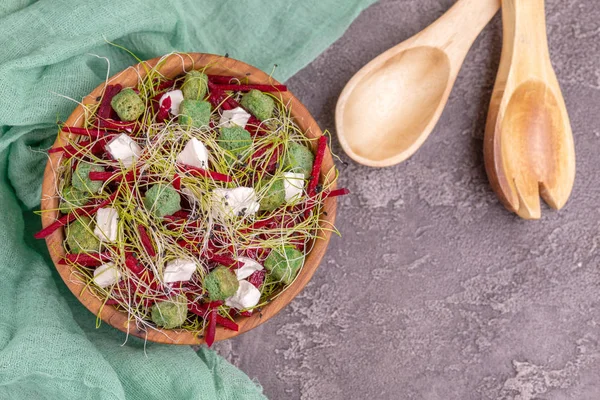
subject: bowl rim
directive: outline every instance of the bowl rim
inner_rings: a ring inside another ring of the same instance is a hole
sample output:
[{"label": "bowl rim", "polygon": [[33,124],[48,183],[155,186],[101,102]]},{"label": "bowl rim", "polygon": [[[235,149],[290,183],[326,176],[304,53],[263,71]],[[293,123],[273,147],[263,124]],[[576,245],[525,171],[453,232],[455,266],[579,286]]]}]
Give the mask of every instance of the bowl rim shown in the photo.
[{"label": "bowl rim", "polygon": [[[84,105],[96,104],[106,85],[119,83],[124,87],[131,87],[137,85],[138,79],[146,75],[146,68],[153,68],[159,64],[158,71],[167,78],[172,78],[192,69],[206,68],[207,72],[218,75],[229,75],[247,78],[249,83],[259,83],[280,84],[276,80],[264,72],[244,62],[227,57],[204,53],[173,53],[168,55],[151,59],[127,68],[102,83],[83,99],[82,104],[78,105],[65,122],[65,126],[82,127],[84,119]],[[89,310],[108,324],[126,333],[152,342],[183,345],[197,345],[205,343],[204,338],[181,329],[139,330],[133,320],[129,321],[126,313],[118,310],[113,305],[104,305],[87,287],[79,275],[69,266],[60,262],[66,254],[63,245],[65,231],[61,228],[46,238],[47,247],[53,262],[62,279],[78,300]],[[219,325],[216,329],[215,342],[237,336],[262,324],[274,316],[297,296],[311,279],[324,255],[331,237],[331,228],[335,222],[337,202],[335,197],[328,197],[324,203],[323,212],[320,216],[318,238],[314,240],[311,251],[307,254],[304,265],[295,281],[282,293],[250,317],[237,317],[238,331],[227,330]],[[42,226],[46,227],[55,221],[58,216],[57,177],[56,170],[62,158],[62,152],[49,154],[43,178],[41,202]],[[306,108],[290,91],[279,93],[280,98],[288,105],[291,114],[297,124],[307,137],[316,138],[323,135],[315,120]],[[329,180],[335,167],[331,153],[328,146],[321,169],[320,182]],[[52,148],[64,146],[69,133],[59,132]],[[313,152],[316,148],[316,141],[312,141]]]}]

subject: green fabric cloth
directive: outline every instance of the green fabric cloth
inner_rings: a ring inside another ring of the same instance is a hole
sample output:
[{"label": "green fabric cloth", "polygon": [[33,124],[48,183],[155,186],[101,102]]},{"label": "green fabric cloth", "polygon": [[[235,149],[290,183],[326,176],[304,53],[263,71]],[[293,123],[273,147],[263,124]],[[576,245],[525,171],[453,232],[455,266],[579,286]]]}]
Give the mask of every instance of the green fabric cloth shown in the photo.
[{"label": "green fabric cloth", "polygon": [[56,134],[56,121],[67,117],[75,105],[69,98],[79,100],[106,78],[107,62],[95,56],[108,57],[111,75],[134,63],[130,55],[106,44],[105,39],[127,47],[144,60],[173,51],[199,51],[231,55],[268,71],[276,64],[275,76],[283,81],[314,58],[341,34],[354,17],[373,0],[305,0],[296,2],[284,0],[256,1],[228,0],[199,1],[129,0],[82,1],[66,0],[2,0],[0,4],[0,217],[0,399],[251,399],[264,398],[260,387],[241,372],[210,350],[193,351],[191,347],[148,344],[132,337],[125,342],[125,335],[104,324],[97,330],[95,326],[96,318],[79,304],[59,278],[46,252],[44,241],[34,241],[32,234],[40,228],[39,218],[31,210],[39,206],[41,180],[46,161],[44,150],[50,146]]}]

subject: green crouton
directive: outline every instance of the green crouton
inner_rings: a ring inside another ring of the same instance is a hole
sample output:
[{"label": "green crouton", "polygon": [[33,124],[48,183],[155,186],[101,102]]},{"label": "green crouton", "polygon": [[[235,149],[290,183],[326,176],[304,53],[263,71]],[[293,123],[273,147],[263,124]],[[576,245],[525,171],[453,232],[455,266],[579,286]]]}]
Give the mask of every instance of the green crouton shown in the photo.
[{"label": "green crouton", "polygon": [[251,90],[244,94],[240,102],[241,106],[248,110],[252,114],[257,118],[262,121],[271,118],[275,107],[275,102],[273,98],[265,94],[258,90]]},{"label": "green crouton", "polygon": [[79,253],[98,252],[100,248],[100,242],[93,232],[94,227],[92,225],[92,220],[88,217],[83,217],[74,221],[66,227],[66,240],[72,254],[73,253]]},{"label": "green crouton", "polygon": [[159,183],[154,185],[147,191],[143,200],[144,205],[151,214],[158,218],[173,214],[181,209],[180,203],[181,199],[179,194],[171,185]]},{"label": "green crouton", "polygon": [[186,99],[181,102],[179,110],[179,124],[190,127],[194,127],[198,128],[210,124],[211,106],[209,102],[198,100],[190,100]]},{"label": "green crouton", "polygon": [[268,182],[267,184],[268,186],[261,199],[260,200],[260,210],[267,211],[272,211],[276,209],[280,206],[285,203],[285,196],[284,179],[276,179]]},{"label": "green crouton", "polygon": [[284,166],[292,172],[303,173],[306,180],[310,177],[312,170],[315,156],[308,147],[296,142],[290,142],[287,149],[287,152],[284,159],[285,164]]},{"label": "green crouton", "polygon": [[201,72],[196,70],[192,70],[186,74],[186,76],[182,86],[182,90],[184,99],[195,100],[202,100],[205,96],[207,92],[208,84],[208,76]]},{"label": "green crouton", "polygon": [[225,266],[219,266],[213,270],[204,278],[203,286],[208,293],[210,301],[223,301],[232,296],[237,292],[239,285],[236,275]]},{"label": "green crouton", "polygon": [[105,170],[102,166],[90,164],[89,163],[79,162],[79,163],[72,176],[71,184],[74,188],[86,193],[98,193],[102,187],[103,182],[99,181],[94,181],[90,180],[89,175],[90,172],[104,172]]},{"label": "green crouton", "polygon": [[220,132],[217,138],[217,142],[220,147],[228,151],[234,159],[233,162],[242,153],[250,147],[252,143],[252,139],[250,133],[240,126],[233,126],[231,127],[221,127]]},{"label": "green crouton", "polygon": [[186,295],[181,294],[172,300],[161,301],[153,305],[151,312],[151,319],[156,325],[167,329],[171,329],[179,327],[186,321],[188,308]]},{"label": "green crouton", "polygon": [[61,202],[59,206],[59,211],[64,214],[67,214],[72,211],[83,206],[87,203],[88,198],[86,194],[72,186],[69,186],[62,191],[62,198]]},{"label": "green crouton", "polygon": [[286,284],[292,283],[301,267],[303,266],[304,260],[304,255],[294,247],[285,247],[282,252],[278,250],[272,250],[271,252],[264,262],[264,266],[270,273],[273,278]]},{"label": "green crouton", "polygon": [[115,95],[111,101],[111,105],[122,121],[133,121],[138,119],[144,112],[145,108],[145,104],[138,94],[131,88],[122,89],[118,94]]}]

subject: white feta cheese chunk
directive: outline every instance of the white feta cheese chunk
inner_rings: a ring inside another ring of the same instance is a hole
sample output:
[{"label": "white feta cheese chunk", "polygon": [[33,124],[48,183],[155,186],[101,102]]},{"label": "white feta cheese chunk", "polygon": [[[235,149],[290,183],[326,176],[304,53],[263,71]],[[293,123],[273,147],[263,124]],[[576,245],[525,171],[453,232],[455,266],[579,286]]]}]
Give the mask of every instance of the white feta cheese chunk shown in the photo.
[{"label": "white feta cheese chunk", "polygon": [[100,287],[104,288],[112,285],[118,282],[121,277],[121,273],[113,262],[109,262],[99,266],[94,272],[94,276],[93,281]]},{"label": "white feta cheese chunk", "polygon": [[257,305],[260,299],[261,293],[256,287],[249,282],[245,280],[241,280],[239,283],[239,287],[235,295],[225,300],[225,303],[227,306],[235,308],[239,310],[245,309],[253,307]]},{"label": "white feta cheese chunk", "polygon": [[259,263],[251,258],[245,257],[239,257],[236,259],[244,264],[236,270],[236,275],[238,280],[242,280],[250,276],[256,271],[263,270],[263,266]]},{"label": "white feta cheese chunk", "polygon": [[94,233],[101,241],[112,242],[116,241],[117,237],[118,229],[118,222],[119,218],[117,210],[113,208],[108,207],[98,209],[96,216],[96,225],[94,229]]},{"label": "white feta cheese chunk", "polygon": [[220,122],[219,124],[224,127],[231,127],[235,125],[245,128],[246,125],[251,116],[250,114],[240,107],[235,108],[230,110],[224,110],[221,115]]},{"label": "white feta cheese chunk", "polygon": [[184,164],[195,167],[205,169],[208,167],[208,152],[206,148],[202,142],[195,138],[191,138],[187,143],[182,151],[177,155],[176,160],[177,163]]},{"label": "white feta cheese chunk", "polygon": [[168,283],[184,281],[189,281],[196,270],[197,265],[195,261],[190,259],[182,259],[173,260],[167,263],[164,272],[164,282]]},{"label": "white feta cheese chunk", "polygon": [[136,159],[140,157],[142,150],[138,144],[126,134],[122,133],[107,144],[105,149],[109,152],[113,159],[121,161],[126,168],[128,168],[132,166]]},{"label": "white feta cheese chunk", "polygon": [[159,102],[160,107],[164,106],[163,105],[163,101],[168,97],[170,98],[171,102],[169,112],[174,115],[178,115],[179,113],[181,103],[184,99],[183,94],[181,90],[174,90],[165,93],[160,99]]},{"label": "white feta cheese chunk", "polygon": [[218,188],[213,190],[212,198],[213,206],[213,215],[215,218],[226,217],[230,218],[235,217],[242,217],[255,214],[259,209],[260,205],[258,201],[256,192],[253,188],[245,187],[239,187],[231,189]]},{"label": "white feta cheese chunk", "polygon": [[285,198],[286,202],[290,202],[298,197],[302,195],[304,188],[305,182],[303,173],[286,172],[284,175],[284,182]]}]

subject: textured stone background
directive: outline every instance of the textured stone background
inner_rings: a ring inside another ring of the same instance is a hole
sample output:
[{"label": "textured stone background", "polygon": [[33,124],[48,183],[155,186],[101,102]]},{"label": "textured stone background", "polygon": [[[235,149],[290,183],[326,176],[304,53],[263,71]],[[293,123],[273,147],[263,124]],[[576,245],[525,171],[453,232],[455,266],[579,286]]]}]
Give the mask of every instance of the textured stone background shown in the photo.
[{"label": "textured stone background", "polygon": [[[489,25],[468,55],[446,109],[435,131],[417,154],[402,165],[384,169],[371,169],[351,162],[345,168],[340,162],[342,185],[350,188],[354,195],[341,200],[337,224],[344,238],[334,238],[323,264],[301,295],[276,317],[254,331],[216,346],[222,354],[260,382],[271,399],[432,399],[600,400],[600,311],[599,226],[600,74],[600,12],[597,0],[548,0],[547,8],[550,45],[553,60],[571,116],[578,160],[575,187],[568,205],[559,213],[545,208],[541,222],[526,222],[505,211],[489,188],[483,166],[482,142],[486,113],[501,50],[501,28],[499,16]],[[424,28],[453,4],[452,0],[382,0],[363,13],[339,41],[288,82],[295,94],[307,105],[322,127],[334,131],[334,106],[345,81],[372,57]],[[336,141],[334,135],[334,149],[348,162]]]}]

